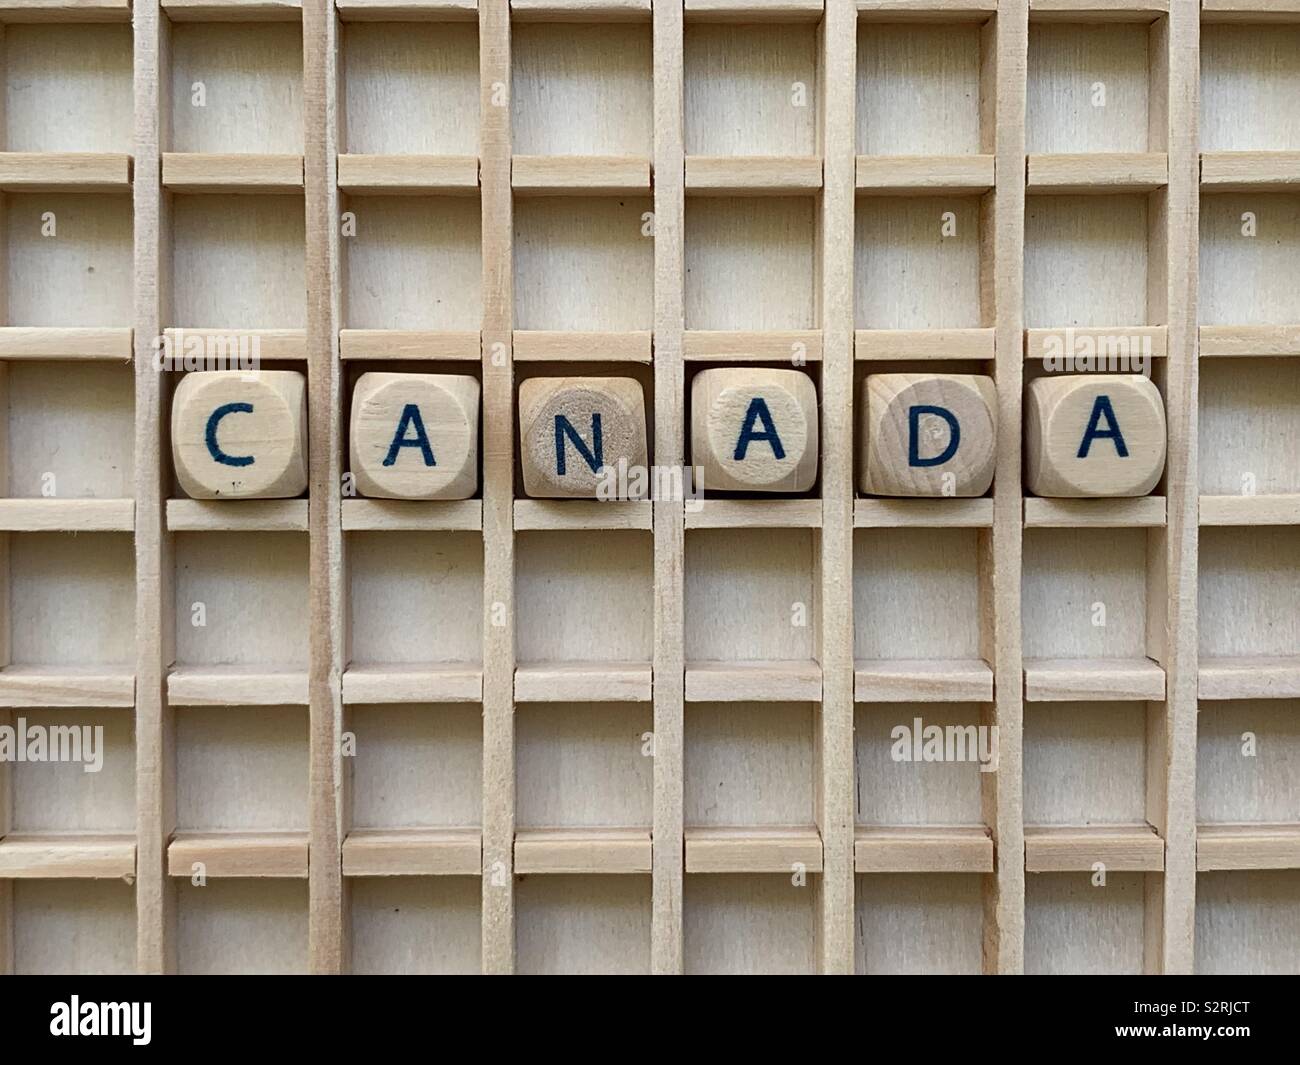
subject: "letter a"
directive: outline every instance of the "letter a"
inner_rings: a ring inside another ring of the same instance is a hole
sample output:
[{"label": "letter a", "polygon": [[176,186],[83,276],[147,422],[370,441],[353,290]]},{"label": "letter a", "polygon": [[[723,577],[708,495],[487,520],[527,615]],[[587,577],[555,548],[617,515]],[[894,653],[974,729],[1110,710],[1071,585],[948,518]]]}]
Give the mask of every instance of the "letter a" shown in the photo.
[{"label": "letter a", "polygon": [[[1091,444],[1094,439],[1112,439],[1119,458],[1129,458],[1129,452],[1117,422],[1109,396],[1100,394],[1095,400],[1088,425],[1079,447],[1077,458],[1088,458]],[[1100,420],[1104,414],[1108,428],[1104,430],[1098,428]]]}]

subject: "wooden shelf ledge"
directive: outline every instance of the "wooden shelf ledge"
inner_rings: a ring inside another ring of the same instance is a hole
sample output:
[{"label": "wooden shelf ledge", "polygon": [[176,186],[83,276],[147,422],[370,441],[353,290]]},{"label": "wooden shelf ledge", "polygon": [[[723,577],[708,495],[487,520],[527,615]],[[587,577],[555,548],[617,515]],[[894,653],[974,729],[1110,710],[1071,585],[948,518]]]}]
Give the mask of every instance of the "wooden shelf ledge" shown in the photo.
[{"label": "wooden shelf ledge", "polygon": [[134,835],[109,833],[11,833],[0,839],[0,879],[131,879],[136,873],[136,839]]},{"label": "wooden shelf ledge", "polygon": [[352,498],[341,500],[342,531],[480,531],[482,527],[482,501],[477,499],[461,500],[404,500]]},{"label": "wooden shelf ledge", "polygon": [[161,0],[161,7],[173,22],[195,21],[210,22],[299,21],[302,16],[302,0]]},{"label": "wooden shelf ledge", "polygon": [[347,360],[414,360],[479,361],[482,353],[480,332],[474,331],[406,330],[374,329],[341,329],[339,333],[340,358]]},{"label": "wooden shelf ledge", "polygon": [[1300,823],[1221,823],[1197,825],[1196,863],[1198,871],[1300,869]]},{"label": "wooden shelf ledge", "polygon": [[855,161],[855,187],[859,195],[920,195],[940,192],[955,195],[974,195],[988,192],[995,184],[995,157],[991,155],[913,156],[887,156],[857,155]]},{"label": "wooden shelf ledge", "polygon": [[511,161],[511,184],[516,195],[557,196],[578,195],[595,196],[648,195],[651,188],[651,160],[644,156],[566,156],[514,155]]},{"label": "wooden shelf ledge", "polygon": [[0,499],[0,531],[25,532],[130,532],[134,530],[134,500],[85,498],[72,499],[16,498],[12,499]]},{"label": "wooden shelf ledge", "polygon": [[1031,194],[1100,194],[1149,192],[1168,185],[1168,156],[1164,153],[1087,153],[1083,154],[1030,154],[1027,158],[1027,178],[1026,191]]},{"label": "wooden shelf ledge", "polygon": [[1300,325],[1204,325],[1199,327],[1199,356],[1205,358],[1228,357],[1286,357],[1300,355]]},{"label": "wooden shelf ledge", "polygon": [[684,0],[684,17],[686,22],[736,22],[753,23],[767,21],[784,22],[819,22],[823,12],[823,0]]},{"label": "wooden shelf ledge", "polygon": [[1107,22],[1150,22],[1168,13],[1170,0],[1030,0],[1030,18],[1034,21]]},{"label": "wooden shelf ledge", "polygon": [[116,708],[129,709],[135,705],[135,677],[133,671],[126,667],[98,666],[77,667],[39,664],[19,664],[0,667],[0,708]]},{"label": "wooden shelf ledge", "polygon": [[937,360],[942,361],[961,360],[990,361],[995,358],[995,330],[991,328],[974,328],[903,330],[859,329],[854,332],[854,358],[859,361]]},{"label": "wooden shelf ledge", "polygon": [[342,872],[344,876],[397,876],[480,875],[482,870],[482,850],[481,833],[478,828],[395,828],[391,829],[352,829],[342,844]]},{"label": "wooden shelf ledge", "polygon": [[986,20],[997,12],[997,0],[855,0],[861,20],[888,21],[945,21]]},{"label": "wooden shelf ledge", "polygon": [[651,500],[577,500],[519,499],[514,502],[513,512],[514,530],[520,531],[573,530],[651,530],[653,526],[653,509]]},{"label": "wooden shelf ledge", "polygon": [[811,660],[710,662],[687,661],[685,671],[685,698],[687,702],[818,702],[822,696],[822,675],[819,663]]},{"label": "wooden shelf ledge", "polygon": [[1025,528],[1111,528],[1162,527],[1167,524],[1166,498],[1162,495],[1130,498],[1063,499],[1030,497],[1024,499],[1023,523]]},{"label": "wooden shelf ledge", "polygon": [[510,11],[513,20],[517,22],[565,22],[596,23],[649,21],[651,17],[651,0],[511,0]]},{"label": "wooden shelf ledge", "polygon": [[1300,188],[1300,151],[1256,151],[1222,152],[1202,152],[1200,182],[1203,192],[1279,191]]},{"label": "wooden shelf ledge", "polygon": [[132,157],[124,153],[18,152],[0,152],[0,191],[22,193],[29,192],[126,193],[132,188]]},{"label": "wooden shelf ledge", "polygon": [[194,875],[196,864],[202,863],[204,876],[223,878],[306,878],[308,874],[309,848],[307,831],[259,832],[223,831],[194,832],[175,832],[167,849],[168,876],[189,878]]},{"label": "wooden shelf ledge", "polygon": [[1077,826],[1024,826],[1025,871],[1036,873],[1090,871],[1095,863],[1103,863],[1108,872],[1161,872],[1164,867],[1164,841],[1149,824],[1117,825]]},{"label": "wooden shelf ledge", "polygon": [[563,331],[515,330],[512,335],[513,355],[516,361],[552,362],[632,362],[649,364],[652,359],[652,335],[651,331]]},{"label": "wooden shelf ledge", "polygon": [[132,14],[130,0],[4,0],[0,5],[0,23],[61,23],[68,22],[85,23],[130,22]]},{"label": "wooden shelf ledge", "polygon": [[993,498],[862,498],[854,501],[854,528],[989,528],[993,526],[994,504]]},{"label": "wooden shelf ledge", "polygon": [[516,668],[514,680],[514,698],[517,703],[532,702],[649,702],[652,696],[652,665],[648,662],[595,662],[591,663],[535,663],[521,664]]},{"label": "wooden shelf ledge", "polygon": [[1202,0],[1202,22],[1300,22],[1300,0]]},{"label": "wooden shelf ledge", "polygon": [[854,664],[854,702],[992,702],[994,694],[994,675],[986,661],[960,659],[874,660],[859,659]]},{"label": "wooden shelf ledge", "polygon": [[714,499],[706,498],[688,502],[685,511],[685,529],[754,528],[820,528],[822,524],[822,501],[818,498],[757,500],[745,499]]},{"label": "wooden shelf ledge", "polygon": [[1199,525],[1204,526],[1237,526],[1300,525],[1300,494],[1266,494],[1253,496],[1227,495],[1203,495],[1199,497]]},{"label": "wooden shelf ledge", "polygon": [[133,356],[133,330],[129,327],[40,327],[9,326],[0,328],[0,360],[32,359],[37,360],[99,360],[129,362]]},{"label": "wooden shelf ledge", "polygon": [[434,21],[440,22],[473,21],[477,18],[477,0],[335,0],[335,6],[342,21],[376,21],[389,22]]},{"label": "wooden shelf ledge", "polygon": [[342,674],[342,702],[347,705],[384,704],[424,704],[478,702],[482,700],[482,668],[477,664],[440,663],[392,664],[350,663]]},{"label": "wooden shelf ledge", "polygon": [[174,192],[189,193],[279,193],[300,192],[303,188],[303,156],[287,154],[162,153],[162,185]]},{"label": "wooden shelf ledge", "polygon": [[177,326],[163,330],[174,359],[178,362],[195,358],[215,360],[224,364],[204,368],[240,368],[250,357],[262,360],[306,360],[306,330],[297,328],[267,329]]},{"label": "wooden shelf ledge", "polygon": [[520,829],[516,832],[514,846],[514,872],[519,875],[536,874],[627,874],[650,873],[652,869],[651,832],[649,828],[542,828]]},{"label": "wooden shelf ledge", "polygon": [[1114,701],[1162,701],[1165,697],[1165,671],[1155,662],[1146,658],[1120,659],[1064,659],[1030,658],[1024,661],[1025,700],[1031,702]]},{"label": "wooden shelf ledge", "polygon": [[822,360],[822,335],[820,330],[770,331],[738,331],[686,330],[683,335],[683,357],[687,361],[770,362],[795,366]]},{"label": "wooden shelf ledge", "polygon": [[1093,360],[1092,365],[1100,369],[1122,371],[1133,366],[1139,358],[1157,359],[1167,357],[1167,325],[1145,326],[1119,326],[1089,327],[1030,328],[1025,331],[1025,356],[1027,360],[1054,360],[1068,357],[1078,360]]},{"label": "wooden shelf ledge", "polygon": [[375,194],[388,195],[443,193],[476,193],[479,187],[479,161],[477,156],[357,154],[340,153],[337,157],[337,181],[340,191],[355,195]]},{"label": "wooden shelf ledge", "polygon": [[166,500],[166,525],[170,532],[216,531],[305,532],[308,528],[309,503],[307,499],[272,499],[204,500],[180,498]]},{"label": "wooden shelf ledge", "polygon": [[687,195],[770,196],[813,194],[822,188],[823,167],[821,156],[689,156],[685,157],[685,190]]},{"label": "wooden shelf ledge", "polygon": [[1200,657],[1198,676],[1198,698],[1211,701],[1283,698],[1300,698],[1300,656],[1252,656],[1248,657]]},{"label": "wooden shelf ledge", "polygon": [[278,669],[260,666],[188,666],[174,667],[167,676],[167,698],[172,706],[200,707],[308,705],[308,675],[305,669]]},{"label": "wooden shelf ledge", "polygon": [[989,830],[984,826],[875,826],[857,825],[854,835],[854,864],[856,873],[990,873],[994,871],[994,847]]},{"label": "wooden shelf ledge", "polygon": [[687,826],[684,831],[685,843],[685,872],[690,873],[790,873],[796,865],[802,865],[807,872],[821,872],[823,863],[822,841],[818,830],[812,826],[698,827]]}]

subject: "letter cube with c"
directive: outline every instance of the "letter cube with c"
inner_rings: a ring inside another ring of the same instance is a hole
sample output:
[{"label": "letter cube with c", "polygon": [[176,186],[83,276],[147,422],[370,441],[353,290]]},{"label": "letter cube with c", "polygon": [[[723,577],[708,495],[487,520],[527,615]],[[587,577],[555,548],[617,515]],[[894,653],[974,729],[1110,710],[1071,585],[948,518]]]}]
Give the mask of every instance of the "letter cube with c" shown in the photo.
[{"label": "letter cube with c", "polygon": [[648,463],[644,394],[640,382],[630,378],[567,377],[563,378],[529,378],[519,385],[520,446],[525,492],[533,498],[596,497],[604,484],[616,491],[620,463],[625,471],[645,468]]},{"label": "letter cube with c", "polygon": [[173,460],[178,482],[190,497],[200,499],[285,498],[299,496],[307,487],[307,424],[305,375],[294,371],[248,371],[233,370],[185,373],[173,395],[171,429]]},{"label": "letter cube with c", "polygon": [[1048,497],[1129,497],[1147,495],[1160,479],[1166,460],[1166,420],[1162,397],[1157,387],[1146,377],[1133,374],[1086,374],[1039,377],[1028,384],[1025,396],[1025,487],[1036,495]]},{"label": "letter cube with c", "polygon": [[691,446],[692,462],[703,470],[703,488],[715,490],[791,493],[809,490],[817,479],[819,422],[816,390],[809,375],[793,370],[754,368],[715,368],[696,373],[692,386]]},{"label": "letter cube with c", "polygon": [[354,386],[350,424],[350,463],[359,494],[373,498],[416,499],[467,499],[475,493],[478,481],[477,457],[480,386],[476,378],[463,375],[373,372],[363,374]]},{"label": "letter cube with c", "polygon": [[889,373],[868,375],[863,384],[862,403],[866,413],[862,450],[860,486],[865,493],[886,496],[933,496],[976,497],[985,495],[991,483],[996,465],[997,403],[993,379],[981,375]]}]

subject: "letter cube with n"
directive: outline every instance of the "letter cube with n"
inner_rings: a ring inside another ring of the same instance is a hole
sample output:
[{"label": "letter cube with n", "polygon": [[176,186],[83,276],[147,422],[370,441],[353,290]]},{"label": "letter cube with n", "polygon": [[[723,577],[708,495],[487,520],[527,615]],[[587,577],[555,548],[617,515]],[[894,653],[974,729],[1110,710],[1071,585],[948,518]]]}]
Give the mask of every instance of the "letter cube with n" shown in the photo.
[{"label": "letter cube with n", "polygon": [[986,494],[994,475],[997,432],[997,402],[993,379],[985,376],[929,373],[890,373],[869,375],[863,383],[862,404],[867,418],[861,438],[862,454],[860,486],[865,493],[886,496],[931,496],[976,497]]},{"label": "letter cube with n", "polygon": [[474,377],[461,375],[373,372],[363,374],[354,385],[350,426],[350,462],[359,494],[373,498],[414,499],[464,499],[474,495],[478,482],[477,458],[480,385]]},{"label": "letter cube with n", "polygon": [[182,489],[194,499],[285,498],[299,496],[307,487],[307,424],[305,375],[294,371],[248,371],[233,370],[185,373],[173,395],[171,429],[174,468]]},{"label": "letter cube with n", "polygon": [[596,497],[604,485],[616,491],[619,467],[643,469],[648,465],[645,405],[642,385],[632,378],[568,377],[564,378],[529,378],[519,385],[520,448],[525,492],[533,498]]},{"label": "letter cube with n", "polygon": [[809,490],[816,481],[818,466],[818,403],[815,388],[809,375],[793,370],[754,368],[714,368],[696,374],[692,383],[691,450],[693,464],[702,468],[704,488],[716,490],[791,493]]},{"label": "letter cube with n", "polygon": [[1166,421],[1162,397],[1157,387],[1146,377],[1132,374],[1088,374],[1038,377],[1027,386],[1025,398],[1025,487],[1036,495],[1048,497],[1129,497],[1146,495],[1155,487],[1164,469],[1166,454]]}]

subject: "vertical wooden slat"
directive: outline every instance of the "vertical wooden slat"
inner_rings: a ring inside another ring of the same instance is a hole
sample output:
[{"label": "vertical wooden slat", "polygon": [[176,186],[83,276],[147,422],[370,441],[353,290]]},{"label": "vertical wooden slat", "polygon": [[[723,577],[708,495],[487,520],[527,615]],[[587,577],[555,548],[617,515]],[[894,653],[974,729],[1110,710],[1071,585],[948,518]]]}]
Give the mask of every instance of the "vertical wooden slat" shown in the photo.
[{"label": "vertical wooden slat", "polygon": [[482,225],[482,292],[484,620],[483,657],[483,850],[482,963],[484,973],[511,973],[514,966],[513,845],[515,810],[513,672],[514,668],[513,419],[513,316],[510,85],[511,76],[509,0],[480,0],[480,158]]},{"label": "vertical wooden slat", "polygon": [[[9,570],[10,542],[8,534],[0,533],[0,664],[8,665],[11,659]],[[0,976],[13,973],[13,937],[12,880],[0,880]],[[0,838],[7,834],[12,824],[12,773],[7,762],[0,762]],[[8,493],[9,418],[0,418],[0,472],[0,491]],[[4,193],[0,193],[0,263],[9,261]],[[0,411],[9,411],[8,366],[0,363]],[[9,322],[7,274],[0,275],[0,322]],[[0,78],[6,78],[4,44],[5,26],[0,25]],[[0,710],[0,726],[14,726],[14,715],[9,710]],[[5,93],[0,91],[0,129],[5,125]]]},{"label": "vertical wooden slat", "polygon": [[[684,502],[662,499],[654,503],[655,630],[653,671],[654,727],[653,883],[651,969],[656,974],[680,973],[683,968],[682,932],[684,844]],[[683,7],[681,0],[666,0],[653,6],[654,126],[654,245],[655,267],[654,352],[655,463],[663,468],[683,464],[685,378],[682,348],[684,305],[684,226]]]}]

